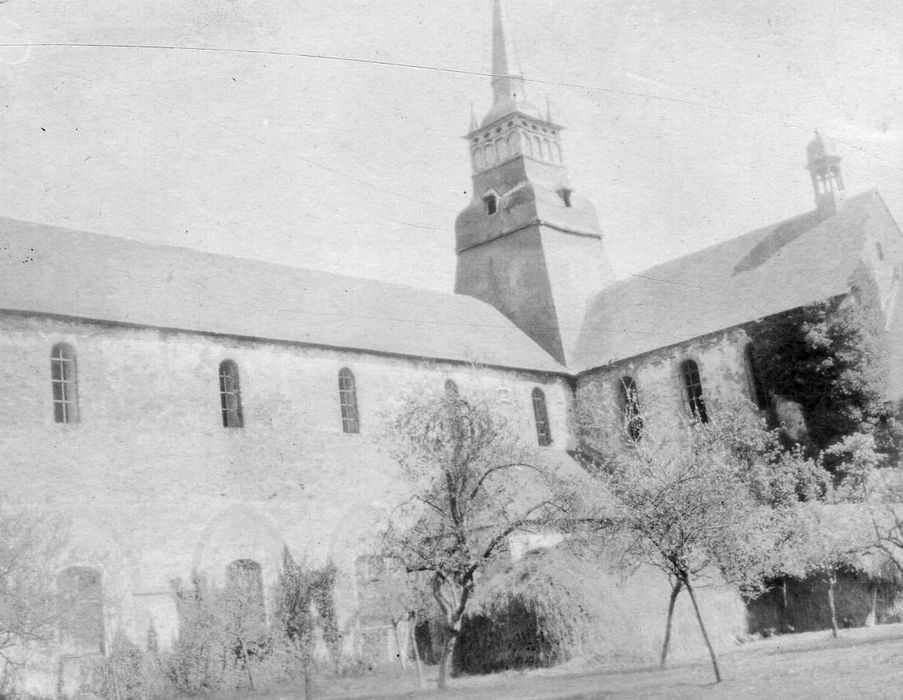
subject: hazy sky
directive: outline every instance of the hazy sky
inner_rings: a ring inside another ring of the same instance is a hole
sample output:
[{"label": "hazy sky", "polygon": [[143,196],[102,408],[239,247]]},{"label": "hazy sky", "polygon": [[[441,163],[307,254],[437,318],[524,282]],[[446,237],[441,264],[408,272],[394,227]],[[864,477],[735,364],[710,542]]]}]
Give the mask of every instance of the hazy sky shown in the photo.
[{"label": "hazy sky", "polygon": [[[452,290],[454,217],[471,196],[466,142],[471,101],[480,118],[490,103],[490,70],[490,0],[429,0],[0,0],[0,44],[115,44],[121,47],[0,47],[0,215],[140,239]],[[532,102],[551,101],[554,118],[565,125],[565,157],[573,185],[595,202],[614,268],[623,275],[813,207],[804,150],[815,126],[839,140],[848,192],[878,187],[898,221],[903,222],[903,11],[898,0],[703,1],[508,0],[509,22]],[[192,47],[205,50],[126,48],[121,45]]]}]

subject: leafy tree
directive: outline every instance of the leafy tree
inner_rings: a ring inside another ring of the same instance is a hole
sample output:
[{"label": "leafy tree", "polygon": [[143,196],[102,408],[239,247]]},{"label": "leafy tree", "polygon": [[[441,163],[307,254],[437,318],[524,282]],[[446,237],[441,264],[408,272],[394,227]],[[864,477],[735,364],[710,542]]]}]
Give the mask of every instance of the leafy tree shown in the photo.
[{"label": "leafy tree", "polygon": [[283,563],[277,584],[274,621],[278,633],[290,642],[299,656],[304,675],[306,696],[310,695],[311,674],[314,656],[317,629],[321,632],[332,656],[333,664],[337,669],[339,661],[339,632],[334,599],[337,570],[332,561],[317,570],[303,561],[297,563],[286,546],[283,551]]},{"label": "leafy tree", "polygon": [[[866,270],[861,269],[854,273],[850,294],[815,303],[764,319],[750,328],[754,360],[765,386],[773,393],[796,402],[802,407],[808,430],[808,448],[811,454],[824,450],[843,437],[857,432],[870,433],[887,420],[891,412],[884,395],[887,377],[887,350],[877,286]],[[826,466],[833,467],[835,463],[829,456]]]},{"label": "leafy tree", "polygon": [[61,623],[59,599],[55,586],[55,568],[66,541],[65,527],[59,520],[31,509],[10,506],[7,502],[0,500],[0,608],[0,658],[4,666],[0,674],[0,692],[4,692],[13,681],[17,670],[26,662],[29,652],[55,640]]},{"label": "leafy tree", "polygon": [[465,399],[451,391],[442,395],[427,392],[414,393],[402,400],[387,429],[386,444],[411,489],[412,497],[394,512],[384,538],[386,556],[400,561],[407,571],[428,573],[430,592],[442,612],[446,634],[439,667],[439,688],[444,688],[451,658],[461,630],[462,620],[482,570],[505,551],[510,536],[541,530],[569,507],[568,492],[538,451],[515,441],[516,432],[490,410],[488,402],[477,399]]},{"label": "leafy tree", "polygon": [[[779,560],[776,555],[788,535],[784,504],[806,483],[807,466],[799,456],[783,452],[774,445],[775,438],[742,415],[721,408],[710,423],[694,423],[665,438],[648,434],[627,449],[596,451],[604,460],[590,465],[605,495],[592,495],[586,504],[589,522],[596,522],[608,536],[607,545],[619,554],[620,565],[627,571],[645,562],[659,569],[667,576],[671,587],[661,659],[662,667],[667,661],[674,607],[679,594],[686,589],[691,601],[719,683],[721,679],[716,653],[709,639],[695,592],[697,581],[715,571],[751,595],[762,589],[764,579],[774,572]],[[778,474],[769,473],[770,464],[782,466]]]},{"label": "leafy tree", "polygon": [[[398,561],[380,556],[371,556],[363,559],[364,569],[360,590],[360,611],[362,615],[377,618],[391,625],[402,668],[407,668],[407,651],[413,650],[419,686],[423,686],[421,659],[415,631],[419,620],[426,619],[428,610],[434,602],[423,580],[423,573],[407,573]],[[407,622],[408,640],[402,640],[400,631],[403,622]]]}]

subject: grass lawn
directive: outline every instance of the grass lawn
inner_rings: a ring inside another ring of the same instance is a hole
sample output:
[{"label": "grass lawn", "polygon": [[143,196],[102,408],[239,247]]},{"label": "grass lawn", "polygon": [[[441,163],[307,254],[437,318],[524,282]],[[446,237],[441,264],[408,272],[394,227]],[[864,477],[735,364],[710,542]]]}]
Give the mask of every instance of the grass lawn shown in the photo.
[{"label": "grass lawn", "polygon": [[[661,670],[657,668],[605,668],[571,663],[551,669],[454,678],[445,694],[435,691],[435,667],[426,667],[429,689],[418,690],[414,672],[386,671],[363,678],[338,679],[321,683],[310,700],[345,700],[369,698],[466,698],[470,700],[588,700],[598,698],[783,698],[855,698],[859,700],[878,698],[903,698],[903,624],[844,630],[835,641],[829,631],[785,636],[752,642],[720,655],[723,682],[716,687],[708,661]],[[270,700],[302,700],[304,692],[285,692],[244,696]]]}]

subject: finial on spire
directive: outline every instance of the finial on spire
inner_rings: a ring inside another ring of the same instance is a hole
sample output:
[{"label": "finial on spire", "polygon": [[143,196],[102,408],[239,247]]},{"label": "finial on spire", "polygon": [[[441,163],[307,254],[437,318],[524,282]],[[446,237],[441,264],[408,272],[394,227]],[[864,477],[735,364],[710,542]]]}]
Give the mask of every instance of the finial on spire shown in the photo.
[{"label": "finial on spire", "polygon": [[469,131],[471,132],[475,131],[478,127],[478,125],[474,109],[474,104],[471,100],[470,107],[470,122]]}]

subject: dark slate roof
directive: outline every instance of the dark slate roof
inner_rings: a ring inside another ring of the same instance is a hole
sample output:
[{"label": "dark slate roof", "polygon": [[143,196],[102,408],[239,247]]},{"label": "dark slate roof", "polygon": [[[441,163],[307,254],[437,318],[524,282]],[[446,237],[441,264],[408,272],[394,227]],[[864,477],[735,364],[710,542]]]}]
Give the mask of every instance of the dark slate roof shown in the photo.
[{"label": "dark slate roof", "polygon": [[567,371],[493,307],[470,297],[416,289],[400,285],[308,270],[12,220],[0,218],[0,310],[28,312],[135,325],[302,343],[556,373]]},{"label": "dark slate roof", "polygon": [[616,283],[597,293],[589,302],[570,370],[578,372],[640,355],[849,291],[849,279],[861,260],[864,238],[870,219],[888,220],[887,209],[877,192],[871,191],[850,198],[836,215],[823,219],[812,211],[666,263]]}]

